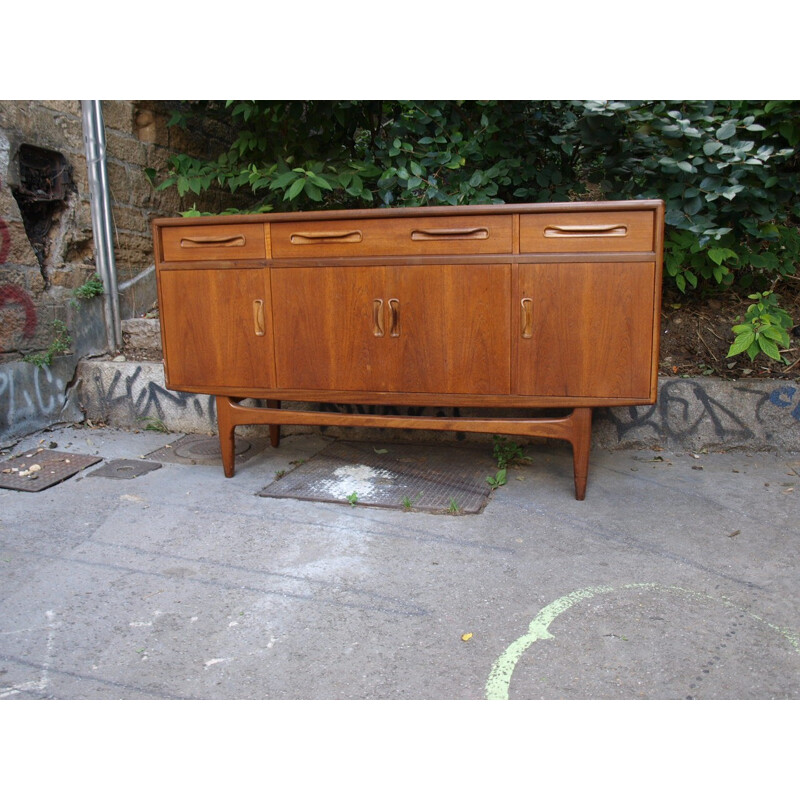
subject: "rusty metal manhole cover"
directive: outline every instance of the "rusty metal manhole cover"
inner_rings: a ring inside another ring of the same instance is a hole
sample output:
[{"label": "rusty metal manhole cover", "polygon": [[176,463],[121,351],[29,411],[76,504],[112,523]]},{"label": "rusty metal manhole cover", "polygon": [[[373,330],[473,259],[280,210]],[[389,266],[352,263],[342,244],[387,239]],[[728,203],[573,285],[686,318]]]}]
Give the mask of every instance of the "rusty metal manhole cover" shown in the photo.
[{"label": "rusty metal manhole cover", "polygon": [[264,497],[287,498],[440,513],[480,513],[487,501],[491,490],[485,478],[496,473],[496,463],[487,453],[475,448],[401,444],[366,442],[335,442],[291,472],[263,489],[258,495]]},{"label": "rusty metal manhole cover", "polygon": [[103,459],[99,457],[39,448],[3,462],[0,468],[0,487],[20,491],[39,492],[63,481]]},{"label": "rusty metal manhole cover", "polygon": [[[219,437],[200,434],[187,434],[171,444],[145,455],[146,459],[170,463],[200,465],[222,465]],[[256,455],[263,449],[263,445],[237,436],[235,440],[235,460],[237,464],[246,461]]]},{"label": "rusty metal manhole cover", "polygon": [[89,473],[87,477],[102,477],[114,479],[132,479],[147,473],[161,468],[163,464],[152,461],[141,459],[116,459],[108,462],[101,467]]}]

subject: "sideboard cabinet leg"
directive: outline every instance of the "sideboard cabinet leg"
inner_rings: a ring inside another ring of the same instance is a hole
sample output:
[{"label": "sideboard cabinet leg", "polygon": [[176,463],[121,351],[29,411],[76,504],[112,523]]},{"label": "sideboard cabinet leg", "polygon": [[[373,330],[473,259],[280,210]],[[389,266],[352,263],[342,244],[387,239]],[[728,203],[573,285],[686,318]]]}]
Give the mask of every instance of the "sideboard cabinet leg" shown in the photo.
[{"label": "sideboard cabinet leg", "polygon": [[231,406],[231,399],[227,397],[216,396],[216,404],[219,440],[225,477],[233,477],[235,468],[235,426],[232,421]]},{"label": "sideboard cabinet leg", "polygon": [[[269,424],[269,431],[271,446],[274,448],[279,446],[280,438],[280,432],[281,426],[276,424]],[[267,400],[267,408],[280,409],[281,407],[281,400]]]},{"label": "sideboard cabinet leg", "polygon": [[574,410],[573,415],[574,428],[572,441],[575,493],[576,500],[584,500],[588,476],[589,459],[591,444],[592,408],[579,408]]}]

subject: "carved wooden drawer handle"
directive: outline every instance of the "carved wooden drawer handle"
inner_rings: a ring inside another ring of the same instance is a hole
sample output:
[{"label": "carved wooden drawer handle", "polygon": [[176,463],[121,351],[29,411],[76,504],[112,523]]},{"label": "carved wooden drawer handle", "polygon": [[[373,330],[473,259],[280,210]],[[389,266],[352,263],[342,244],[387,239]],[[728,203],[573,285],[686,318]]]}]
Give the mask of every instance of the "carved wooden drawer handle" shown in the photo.
[{"label": "carved wooden drawer handle", "polygon": [[383,314],[383,299],[375,299],[373,302],[373,334],[377,337],[384,337]]},{"label": "carved wooden drawer handle", "polygon": [[246,239],[242,234],[237,235],[223,236],[198,236],[181,238],[180,245],[183,248],[216,246],[227,247],[243,247],[246,243]]},{"label": "carved wooden drawer handle", "polygon": [[544,236],[549,238],[556,237],[623,237],[627,235],[627,226],[622,224],[599,224],[597,225],[569,225],[549,226],[545,228]]},{"label": "carved wooden drawer handle", "polygon": [[425,229],[416,229],[411,232],[411,239],[415,241],[427,241],[439,239],[473,239],[480,240],[489,238],[489,232],[487,228],[483,227],[475,228],[447,228]]},{"label": "carved wooden drawer handle", "polygon": [[265,336],[264,300],[258,299],[253,301],[254,332],[256,336]]},{"label": "carved wooden drawer handle", "polygon": [[400,310],[399,299],[393,298],[388,301],[390,312],[390,326],[389,335],[392,337],[400,337],[400,323],[399,312]]},{"label": "carved wooden drawer handle", "polygon": [[353,231],[327,231],[297,232],[290,234],[290,243],[296,245],[350,243],[357,243],[362,241],[362,234],[360,230]]},{"label": "carved wooden drawer handle", "polygon": [[521,317],[521,334],[522,338],[528,339],[532,338],[533,322],[532,314],[533,304],[532,298],[522,298],[521,303],[522,312]]}]

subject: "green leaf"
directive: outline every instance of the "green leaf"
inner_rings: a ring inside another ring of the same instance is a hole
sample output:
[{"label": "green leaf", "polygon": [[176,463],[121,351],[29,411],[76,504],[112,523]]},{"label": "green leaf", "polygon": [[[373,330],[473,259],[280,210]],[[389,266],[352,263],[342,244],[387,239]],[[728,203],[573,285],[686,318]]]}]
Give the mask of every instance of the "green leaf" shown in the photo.
[{"label": "green leaf", "polygon": [[284,195],[284,199],[288,201],[293,199],[297,197],[303,190],[305,186],[306,182],[306,178],[301,178],[294,182]]},{"label": "green leaf", "polygon": [[708,250],[708,257],[718,265],[721,265],[724,260],[731,259],[738,259],[738,255],[734,251],[727,248],[712,248]]},{"label": "green leaf", "polygon": [[769,325],[760,329],[759,333],[761,336],[788,346],[788,334],[780,328]]},{"label": "green leaf", "polygon": [[728,120],[722,124],[717,131],[717,138],[720,140],[725,140],[730,138],[736,134],[736,126],[734,120]]},{"label": "green leaf", "polygon": [[310,181],[306,181],[304,188],[306,195],[311,199],[317,202],[322,201],[322,195],[320,190],[318,186],[313,183],[309,180]]},{"label": "green leaf", "polygon": [[726,357],[728,358],[746,351],[752,346],[755,341],[755,335],[751,329],[747,331],[743,332],[736,337],[730,348]]},{"label": "green leaf", "polygon": [[318,175],[310,175],[309,180],[312,184],[316,186],[327,190],[332,191],[332,187],[330,183],[325,179]]},{"label": "green leaf", "polygon": [[280,189],[284,188],[297,179],[297,173],[292,171],[288,171],[281,174],[271,182],[270,188],[275,189]]},{"label": "green leaf", "polygon": [[759,344],[762,351],[769,357],[777,361],[781,361],[781,357],[778,348],[774,342],[767,339],[760,339]]}]

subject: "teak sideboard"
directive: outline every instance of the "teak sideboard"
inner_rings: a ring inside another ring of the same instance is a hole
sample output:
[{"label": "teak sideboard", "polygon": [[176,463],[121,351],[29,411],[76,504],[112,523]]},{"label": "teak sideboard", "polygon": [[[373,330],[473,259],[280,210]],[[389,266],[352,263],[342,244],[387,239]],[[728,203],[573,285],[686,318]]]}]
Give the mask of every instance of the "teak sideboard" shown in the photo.
[{"label": "teak sideboard", "polygon": [[[215,395],[224,473],[230,478],[234,471],[234,430],[237,425],[268,424],[272,445],[278,446],[281,424],[360,426],[479,432],[564,439],[572,444],[576,498],[585,498],[593,407],[652,404],[656,401],[663,246],[663,201],[648,200],[280,213],[256,215],[158,219],[153,224],[166,385],[171,390]],[[515,416],[448,417],[282,409],[281,400],[388,406],[520,409]],[[246,398],[267,400],[265,408],[241,405]]]}]

